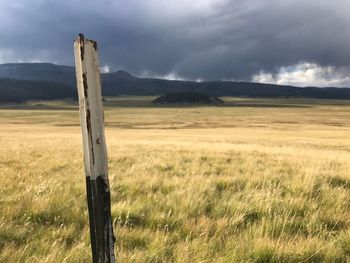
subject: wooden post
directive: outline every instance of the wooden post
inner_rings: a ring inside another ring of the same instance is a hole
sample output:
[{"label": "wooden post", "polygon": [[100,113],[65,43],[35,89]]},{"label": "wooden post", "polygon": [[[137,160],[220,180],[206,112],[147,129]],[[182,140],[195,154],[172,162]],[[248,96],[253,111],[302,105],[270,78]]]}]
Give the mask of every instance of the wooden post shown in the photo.
[{"label": "wooden post", "polygon": [[80,117],[80,121],[82,132],[87,195],[87,199],[89,215],[91,244],[93,261],[95,263],[111,263],[115,262],[114,249],[115,238],[113,232],[113,227],[111,217],[111,213],[110,194],[108,176],[108,162],[104,129],[104,117],[101,91],[101,87],[98,55],[97,50],[97,43],[92,40],[85,39],[83,35],[79,33],[79,37],[74,41],[74,45],[76,72],[77,86],[79,98]]}]

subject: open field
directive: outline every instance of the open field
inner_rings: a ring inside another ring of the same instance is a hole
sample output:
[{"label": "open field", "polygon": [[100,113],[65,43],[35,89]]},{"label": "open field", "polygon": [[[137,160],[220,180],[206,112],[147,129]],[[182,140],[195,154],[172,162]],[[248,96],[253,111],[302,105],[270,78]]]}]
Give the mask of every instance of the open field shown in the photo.
[{"label": "open field", "polygon": [[[112,213],[117,240],[116,251],[119,262],[350,262],[350,101],[243,99],[226,98],[228,106],[174,107],[156,107],[151,105],[148,98],[129,97],[110,100],[105,103],[106,134],[109,156],[109,173],[112,196]],[[62,102],[44,102],[19,105],[0,105],[0,262],[90,262],[90,253],[80,128],[76,105]]]}]

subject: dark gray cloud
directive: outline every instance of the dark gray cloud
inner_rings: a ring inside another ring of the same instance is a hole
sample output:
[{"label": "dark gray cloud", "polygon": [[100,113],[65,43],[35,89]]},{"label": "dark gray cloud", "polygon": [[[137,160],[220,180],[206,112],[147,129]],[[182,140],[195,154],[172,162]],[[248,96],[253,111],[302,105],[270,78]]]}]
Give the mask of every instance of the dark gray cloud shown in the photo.
[{"label": "dark gray cloud", "polygon": [[266,81],[282,83],[293,83],[288,73],[301,75],[305,81],[297,84],[312,84],[311,73],[322,84],[335,83],[330,74],[334,74],[338,85],[350,85],[348,77],[350,65],[350,1],[346,0],[231,0],[105,0],[60,0],[1,0],[0,5],[0,63],[20,61],[44,61],[74,65],[73,56],[72,41],[79,32],[84,32],[87,37],[99,40],[101,65],[108,65],[111,70],[123,69],[139,75],[154,76],[170,76],[189,79],[229,79]]}]

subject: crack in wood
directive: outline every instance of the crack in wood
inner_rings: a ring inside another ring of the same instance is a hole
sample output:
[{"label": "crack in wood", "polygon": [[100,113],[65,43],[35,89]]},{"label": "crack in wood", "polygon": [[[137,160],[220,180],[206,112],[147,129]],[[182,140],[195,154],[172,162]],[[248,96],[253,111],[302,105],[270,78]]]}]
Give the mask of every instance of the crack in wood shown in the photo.
[{"label": "crack in wood", "polygon": [[88,89],[87,78],[86,73],[83,73],[82,76],[83,80],[83,84],[84,96],[87,101],[88,95]]},{"label": "crack in wood", "polygon": [[84,35],[81,33],[79,33],[80,49],[81,62],[82,61],[84,61],[85,43]]},{"label": "crack in wood", "polygon": [[91,113],[89,108],[87,108],[86,111],[86,122],[87,130],[89,138],[89,140],[91,143],[91,151],[93,166],[95,163],[95,158],[93,140],[92,130],[91,119]]}]

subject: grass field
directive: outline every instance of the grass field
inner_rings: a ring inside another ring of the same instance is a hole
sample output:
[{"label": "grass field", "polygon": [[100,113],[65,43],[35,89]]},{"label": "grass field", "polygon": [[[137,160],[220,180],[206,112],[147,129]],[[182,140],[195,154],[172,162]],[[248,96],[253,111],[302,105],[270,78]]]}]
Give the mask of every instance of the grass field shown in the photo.
[{"label": "grass field", "polygon": [[[108,100],[105,104],[106,134],[109,156],[109,174],[112,196],[112,213],[117,240],[116,251],[119,262],[350,262],[350,101],[247,99],[226,98],[226,106],[176,107],[154,107],[149,102],[150,98],[129,97]],[[91,262],[82,156],[82,147],[77,106],[64,102],[43,102],[18,105],[1,105],[0,114],[0,262]]]}]

